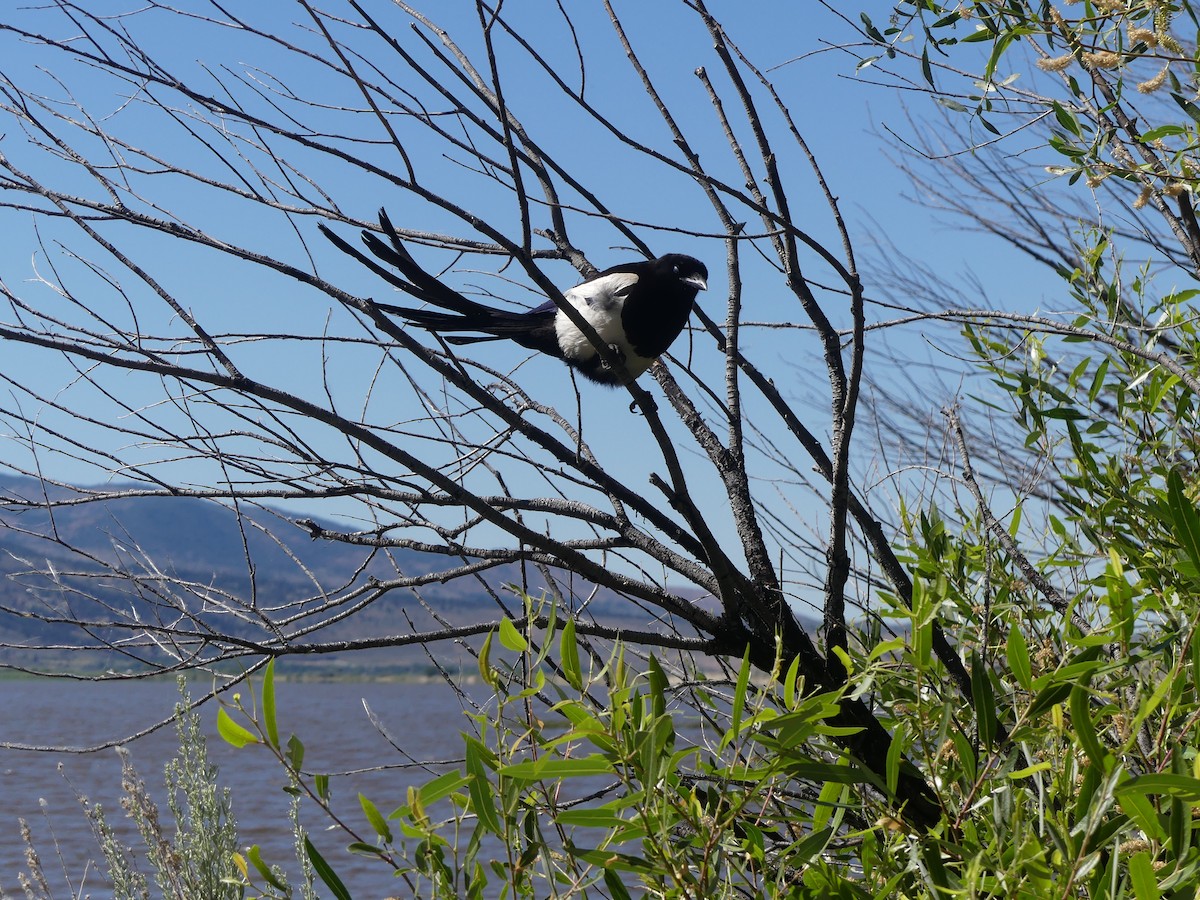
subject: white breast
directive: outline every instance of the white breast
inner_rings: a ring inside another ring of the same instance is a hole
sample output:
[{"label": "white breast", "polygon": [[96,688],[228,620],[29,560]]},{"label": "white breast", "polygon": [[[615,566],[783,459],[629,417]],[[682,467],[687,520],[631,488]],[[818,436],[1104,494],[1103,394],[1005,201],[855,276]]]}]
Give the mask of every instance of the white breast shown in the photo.
[{"label": "white breast", "polygon": [[[575,287],[565,292],[564,297],[596,331],[603,343],[615,347],[624,355],[627,368],[631,376],[638,377],[653,361],[636,356],[626,338],[621,321],[621,311],[630,290],[638,281],[638,275],[630,273],[614,273]],[[580,361],[591,359],[598,353],[590,341],[561,309],[556,316],[555,325],[558,342],[567,358]]]}]

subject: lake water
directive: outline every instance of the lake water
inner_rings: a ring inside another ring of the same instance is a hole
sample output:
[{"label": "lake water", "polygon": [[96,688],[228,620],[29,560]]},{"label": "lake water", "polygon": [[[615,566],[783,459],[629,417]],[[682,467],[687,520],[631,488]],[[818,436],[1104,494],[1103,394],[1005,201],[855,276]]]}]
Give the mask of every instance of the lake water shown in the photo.
[{"label": "lake water", "polygon": [[[305,742],[307,771],[347,771],[387,764],[459,756],[463,748],[458,734],[469,727],[458,696],[444,683],[322,683],[278,681],[276,690],[281,739],[294,732]],[[75,792],[104,805],[109,822],[134,835],[120,808],[121,763],[115,749],[91,753],[36,752],[0,749],[0,887],[8,896],[21,897],[17,874],[25,869],[25,849],[19,835],[18,817],[28,820],[54,898],[112,897],[93,861],[101,857]],[[108,683],[0,679],[0,741],[39,746],[89,746],[120,739],[170,715],[179,693],[171,681]],[[210,702],[200,710],[211,759],[220,766],[219,782],[233,790],[233,806],[243,847],[259,843],[265,860],[281,864],[290,875],[296,872],[282,769],[263,747],[232,748],[216,735],[216,706]],[[356,900],[372,900],[405,895],[404,882],[394,879],[385,864],[344,853],[347,838],[310,813],[305,820],[315,844],[340,875]],[[331,778],[335,808],[366,835],[371,834],[356,796],[362,790],[385,815],[405,803],[406,789],[432,777],[418,768],[396,768]],[[164,799],[163,766],[176,750],[175,728],[169,726],[128,745],[134,765],[169,819]],[[406,755],[397,752],[370,722],[362,706],[365,701]],[[194,684],[192,696],[202,696],[209,687]]]}]

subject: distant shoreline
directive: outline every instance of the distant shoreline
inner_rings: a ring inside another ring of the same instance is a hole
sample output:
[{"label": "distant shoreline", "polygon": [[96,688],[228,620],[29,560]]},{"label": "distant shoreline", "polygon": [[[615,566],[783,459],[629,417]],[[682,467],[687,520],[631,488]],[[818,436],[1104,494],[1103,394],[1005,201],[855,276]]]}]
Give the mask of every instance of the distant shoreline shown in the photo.
[{"label": "distant shoreline", "polygon": [[[279,683],[363,683],[386,684],[420,684],[445,683],[445,678],[439,674],[415,673],[382,673],[378,674],[337,672],[333,671],[319,672],[288,673],[277,673],[274,680]],[[62,679],[77,681],[118,683],[122,681],[137,682],[174,681],[179,673],[148,673],[144,674],[126,673],[115,674],[85,670],[73,671],[66,670],[53,674],[42,674],[0,669],[0,681],[39,681]],[[483,682],[478,674],[455,675],[454,683],[460,685],[473,685]],[[189,684],[208,680],[195,673],[188,673]],[[250,679],[258,677],[256,672]]]}]

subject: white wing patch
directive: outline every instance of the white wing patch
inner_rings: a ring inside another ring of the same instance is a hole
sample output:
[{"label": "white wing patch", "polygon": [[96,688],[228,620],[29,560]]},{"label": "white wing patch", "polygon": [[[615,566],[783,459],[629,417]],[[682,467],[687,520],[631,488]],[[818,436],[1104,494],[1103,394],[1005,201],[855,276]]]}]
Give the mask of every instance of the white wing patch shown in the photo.
[{"label": "white wing patch", "polygon": [[[638,275],[631,273],[613,273],[577,286],[565,292],[564,297],[590,323],[604,344],[616,347],[624,356],[626,365],[631,376],[638,377],[653,361],[636,355],[626,339],[621,320],[621,311],[630,290],[638,281]],[[555,324],[558,343],[567,358],[579,361],[591,359],[597,352],[591,341],[575,325],[561,309],[557,314]]]}]

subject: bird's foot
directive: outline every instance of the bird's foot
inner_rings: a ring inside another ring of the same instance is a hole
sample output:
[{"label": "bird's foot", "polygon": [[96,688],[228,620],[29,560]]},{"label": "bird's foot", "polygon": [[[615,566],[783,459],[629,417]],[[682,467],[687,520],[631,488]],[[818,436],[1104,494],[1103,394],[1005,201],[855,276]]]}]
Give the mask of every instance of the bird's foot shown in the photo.
[{"label": "bird's foot", "polygon": [[[623,364],[625,363],[627,358],[626,355],[619,345],[615,344],[608,344],[607,348],[613,355],[617,359]],[[611,369],[612,367],[607,360],[603,360],[602,363],[604,368]]]}]

